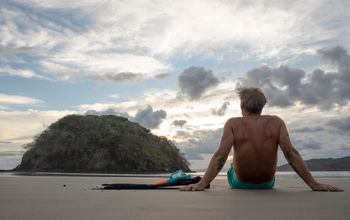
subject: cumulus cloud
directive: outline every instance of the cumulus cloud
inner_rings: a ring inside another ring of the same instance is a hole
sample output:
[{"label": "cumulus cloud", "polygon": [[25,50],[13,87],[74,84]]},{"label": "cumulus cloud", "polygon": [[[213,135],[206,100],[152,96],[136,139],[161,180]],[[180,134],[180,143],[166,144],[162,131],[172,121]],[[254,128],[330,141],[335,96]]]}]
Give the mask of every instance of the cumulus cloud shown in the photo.
[{"label": "cumulus cloud", "polygon": [[117,110],[113,108],[109,108],[103,111],[89,110],[85,112],[85,115],[95,115],[99,116],[104,115],[114,115],[123,117],[131,119],[133,117],[128,114],[129,113],[117,111]]},{"label": "cumulus cloud", "polygon": [[134,121],[147,128],[152,129],[158,128],[159,126],[163,121],[163,119],[165,119],[167,115],[166,111],[162,110],[158,110],[154,111],[152,107],[149,104],[146,108],[140,109],[136,112],[135,116],[130,115],[128,112],[121,111],[116,108],[111,107],[104,110],[89,110],[85,112],[85,115],[99,115],[97,116],[106,115],[114,115],[123,117],[127,118],[131,121]]},{"label": "cumulus cloud", "polygon": [[329,109],[337,105],[345,105],[350,99],[350,57],[344,48],[340,47],[336,47],[328,50],[319,50],[318,52],[322,59],[330,61],[336,65],[338,69],[338,72],[332,73],[327,73],[322,70],[318,69],[309,74],[307,74],[301,69],[292,68],[288,66],[282,66],[278,68],[272,68],[265,66],[248,71],[239,81],[236,87],[247,86],[255,86],[261,88],[267,97],[269,106],[287,107],[293,105],[298,102],[307,105],[314,105],[322,109]]},{"label": "cumulus cloud", "polygon": [[153,108],[150,106],[148,106],[144,109],[142,109],[138,110],[135,116],[134,121],[138,123],[147,128],[152,129],[156,128],[162,123],[163,119],[165,119],[167,115],[165,111],[163,110],[161,110],[153,111]]},{"label": "cumulus cloud", "polygon": [[208,88],[217,86],[219,82],[218,78],[214,76],[212,70],[207,70],[203,67],[196,66],[192,66],[187,68],[178,76],[178,84],[181,90],[181,92],[191,100],[195,100],[200,98],[208,89]]},{"label": "cumulus cloud", "polygon": [[334,76],[334,86],[335,96],[338,100],[344,98],[347,102],[350,98],[350,56],[346,50],[345,48],[338,46],[328,50],[318,50],[318,53],[323,60],[330,62],[336,65],[338,70],[338,74]]},{"label": "cumulus cloud", "polygon": [[172,125],[179,127],[183,127],[187,122],[186,120],[174,120],[172,123]]},{"label": "cumulus cloud", "polygon": [[212,109],[212,113],[213,115],[224,116],[226,112],[227,108],[230,104],[230,102],[225,102],[220,108],[216,109]]}]

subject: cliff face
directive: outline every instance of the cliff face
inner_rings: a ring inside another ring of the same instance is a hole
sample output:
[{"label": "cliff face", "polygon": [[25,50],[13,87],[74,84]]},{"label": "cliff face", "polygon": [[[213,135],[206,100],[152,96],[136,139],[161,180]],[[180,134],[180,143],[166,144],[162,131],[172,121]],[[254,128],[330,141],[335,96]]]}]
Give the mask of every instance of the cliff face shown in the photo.
[{"label": "cliff face", "polygon": [[[350,171],[350,155],[346,157],[333,159],[334,158],[320,159],[316,159],[306,160],[305,162],[310,171]],[[278,167],[277,168],[278,171],[291,171],[293,170],[290,166],[289,164],[286,164]]]},{"label": "cliff face", "polygon": [[164,137],[159,137],[151,134],[149,130],[136,123],[130,122],[126,118],[109,115],[103,116],[86,115],[88,116],[69,115],[52,124],[48,128],[35,138],[34,142],[26,145],[27,150],[22,159],[21,164],[14,170],[27,171],[49,171],[72,172],[171,172],[180,169],[185,171],[189,171],[189,162],[186,160],[173,143]]}]

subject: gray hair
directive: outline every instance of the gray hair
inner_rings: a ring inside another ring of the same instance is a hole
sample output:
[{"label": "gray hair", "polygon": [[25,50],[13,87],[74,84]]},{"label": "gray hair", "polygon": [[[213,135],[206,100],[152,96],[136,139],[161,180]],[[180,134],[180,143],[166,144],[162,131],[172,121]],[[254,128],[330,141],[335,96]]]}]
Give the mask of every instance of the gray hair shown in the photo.
[{"label": "gray hair", "polygon": [[266,103],[266,98],[262,91],[258,88],[252,87],[243,87],[238,89],[238,94],[240,98],[242,105],[247,112],[251,114],[259,114],[263,111],[262,110]]}]

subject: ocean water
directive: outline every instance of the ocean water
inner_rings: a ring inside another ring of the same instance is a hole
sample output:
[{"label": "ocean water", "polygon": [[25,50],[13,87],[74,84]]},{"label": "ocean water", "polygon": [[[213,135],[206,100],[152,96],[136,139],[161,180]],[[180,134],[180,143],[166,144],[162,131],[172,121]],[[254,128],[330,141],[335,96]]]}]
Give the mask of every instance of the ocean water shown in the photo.
[{"label": "ocean water", "polygon": [[[350,171],[311,171],[312,176],[316,178],[350,178]],[[299,178],[299,177],[296,172],[292,171],[279,171],[275,173],[276,178]],[[220,172],[218,176],[218,178],[226,178],[226,173],[222,172]]]},{"label": "ocean water", "polygon": [[[96,173],[68,173],[46,172],[0,172],[0,176],[58,176],[62,176],[93,177],[114,177],[137,178],[168,178],[171,173],[167,173],[145,174],[118,174]],[[350,178],[350,171],[311,171],[312,175],[316,178]],[[299,176],[296,173],[292,171],[286,172],[276,172],[276,178],[295,178]],[[220,172],[216,178],[219,179],[226,179],[226,172]],[[197,176],[203,176],[205,172],[194,172],[190,175]]]}]

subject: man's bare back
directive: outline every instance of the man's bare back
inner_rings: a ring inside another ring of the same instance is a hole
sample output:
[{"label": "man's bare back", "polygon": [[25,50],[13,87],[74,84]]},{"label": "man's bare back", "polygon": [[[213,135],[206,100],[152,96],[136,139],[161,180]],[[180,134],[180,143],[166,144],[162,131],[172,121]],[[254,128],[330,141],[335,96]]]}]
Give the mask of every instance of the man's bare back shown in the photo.
[{"label": "man's bare back", "polygon": [[277,154],[278,147],[279,145],[285,157],[290,165],[312,190],[319,191],[342,191],[342,189],[326,184],[318,183],[312,176],[297,150],[292,146],[285,123],[281,119],[276,116],[261,115],[261,112],[266,102],[266,98],[260,89],[256,88],[240,88],[239,93],[241,104],[242,117],[231,118],[225,124],[221,141],[219,147],[210,160],[208,168],[205,174],[199,183],[183,187],[179,190],[187,191],[198,190],[204,190],[207,185],[216,177],[224,165],[231,149],[234,148],[233,166],[235,175],[242,184],[264,185],[272,181],[276,172]]},{"label": "man's bare back", "polygon": [[233,166],[238,179],[241,181],[246,183],[259,184],[269,183],[273,180],[276,169],[277,159],[277,154],[281,121],[278,117],[266,115],[259,115],[255,116],[251,116],[232,118],[227,121],[232,130],[234,138],[234,153]]}]

